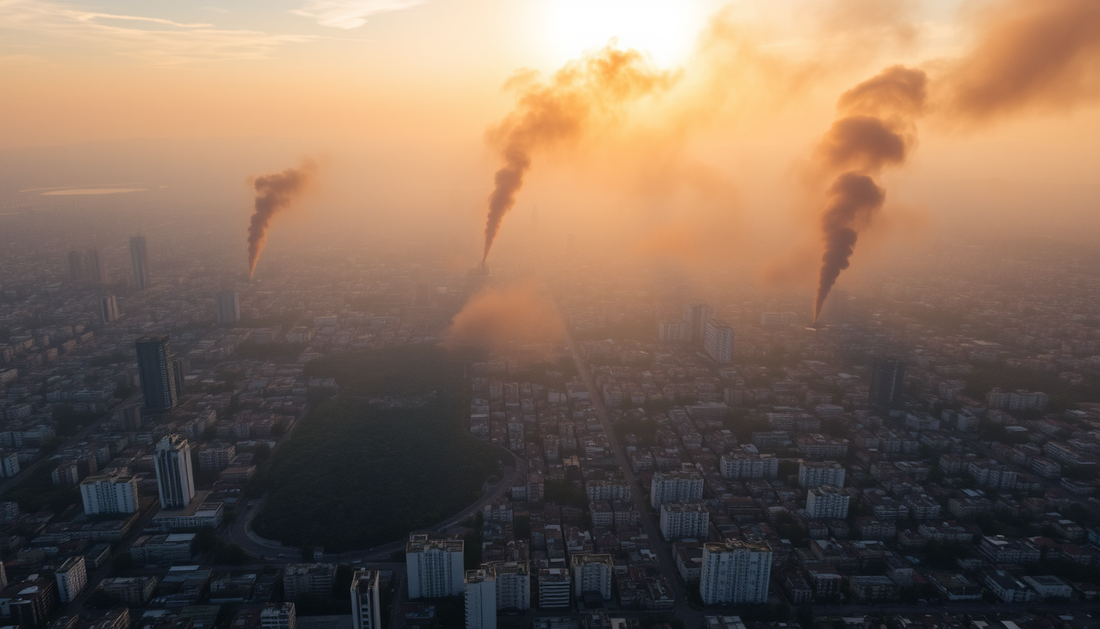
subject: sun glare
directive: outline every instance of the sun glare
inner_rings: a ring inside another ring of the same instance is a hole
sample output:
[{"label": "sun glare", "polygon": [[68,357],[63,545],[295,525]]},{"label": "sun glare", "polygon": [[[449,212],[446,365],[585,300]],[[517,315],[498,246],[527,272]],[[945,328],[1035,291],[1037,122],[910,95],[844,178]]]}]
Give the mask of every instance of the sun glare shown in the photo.
[{"label": "sun glare", "polygon": [[695,3],[684,0],[551,0],[545,3],[545,21],[538,27],[549,39],[549,44],[556,57],[573,58],[583,51],[605,45],[612,39],[617,39],[620,47],[638,49],[651,55],[656,62],[664,66],[678,65],[690,54],[697,34],[702,25],[704,11]]}]

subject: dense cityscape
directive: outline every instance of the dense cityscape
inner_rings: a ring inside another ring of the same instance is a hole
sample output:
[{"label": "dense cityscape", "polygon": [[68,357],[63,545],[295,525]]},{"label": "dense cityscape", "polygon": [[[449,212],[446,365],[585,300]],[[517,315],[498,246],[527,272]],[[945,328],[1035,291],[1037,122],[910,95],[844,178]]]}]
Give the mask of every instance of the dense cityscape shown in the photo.
[{"label": "dense cityscape", "polygon": [[[209,226],[127,231],[125,213],[57,210],[6,214],[0,280],[2,523],[0,614],[19,627],[305,629],[429,627],[593,629],[627,627],[1086,627],[1095,626],[1100,577],[1100,525],[1096,467],[1100,454],[1100,299],[1095,252],[1062,243],[1011,248],[992,242],[917,251],[838,290],[815,326],[803,293],[762,290],[725,281],[688,289],[672,274],[646,273],[595,248],[533,236],[524,254],[500,258],[490,273],[452,265],[442,256],[361,251],[353,241],[301,246],[295,267],[272,259],[248,282],[240,273],[238,240]],[[418,459],[372,467],[365,452],[377,429],[345,429],[320,450],[299,449],[350,399],[359,415],[414,422],[417,408],[444,409],[431,428],[447,450],[474,452],[493,465],[464,471]],[[455,347],[462,307],[486,295],[521,295],[561,325],[544,334],[508,336],[488,347]],[[434,380],[375,390],[357,380],[372,369],[401,371],[393,355],[454,355],[455,390]],[[280,491],[304,466],[316,470],[308,490]],[[401,487],[401,497],[357,489],[360,474],[372,485]],[[446,485],[450,498],[417,483]]]}]

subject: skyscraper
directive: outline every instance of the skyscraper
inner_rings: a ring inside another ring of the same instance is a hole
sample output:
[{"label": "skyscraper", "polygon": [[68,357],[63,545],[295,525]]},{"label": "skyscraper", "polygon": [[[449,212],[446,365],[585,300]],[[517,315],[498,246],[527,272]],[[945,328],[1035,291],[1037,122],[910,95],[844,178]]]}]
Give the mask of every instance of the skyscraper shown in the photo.
[{"label": "skyscraper", "polygon": [[720,364],[728,364],[732,362],[734,338],[734,332],[730,326],[721,321],[713,319],[708,319],[704,326],[703,346],[706,353],[711,359]]},{"label": "skyscraper", "polygon": [[85,268],[83,256],[79,251],[71,251],[68,255],[68,262],[69,278],[71,282],[79,282],[85,280]]},{"label": "skyscraper", "polygon": [[463,593],[465,572],[464,567],[464,545],[462,540],[429,540],[426,534],[412,534],[406,548],[406,558],[408,582],[408,595],[410,599],[425,598],[438,598],[458,595]]},{"label": "skyscraper", "polygon": [[904,381],[905,369],[904,363],[896,359],[876,358],[873,364],[869,395],[870,402],[874,405],[887,408],[896,408],[900,406]]},{"label": "skyscraper", "polygon": [[772,551],[765,542],[754,543],[737,540],[728,540],[718,543],[704,543],[700,581],[700,594],[705,604],[743,604],[766,603],[768,598]]},{"label": "skyscraper", "polygon": [[496,629],[497,613],[496,588],[495,574],[492,566],[484,566],[480,569],[465,571],[465,588],[464,592],[466,629]]},{"label": "skyscraper", "polygon": [[97,249],[91,248],[87,250],[85,258],[85,268],[88,279],[93,285],[101,286],[107,284],[108,279],[105,265]]},{"label": "skyscraper", "polygon": [[379,581],[379,573],[375,570],[356,570],[353,574],[350,589],[352,608],[352,617],[354,629],[381,629]]},{"label": "skyscraper", "polygon": [[682,317],[686,327],[685,331],[686,339],[699,346],[703,344],[705,332],[705,326],[710,314],[710,308],[705,304],[689,304],[685,306]]},{"label": "skyscraper", "polygon": [[177,434],[164,437],[157,445],[154,459],[161,509],[181,509],[187,506],[195,496],[189,441]]},{"label": "skyscraper", "polygon": [[168,335],[148,336],[137,339],[136,345],[140,380],[146,409],[154,411],[164,411],[173,409],[178,400],[178,394],[175,358],[170,348]]},{"label": "skyscraper", "polygon": [[101,318],[104,323],[109,323],[115,321],[119,316],[119,311],[116,296],[112,294],[104,296],[100,300],[100,310]]},{"label": "skyscraper", "polygon": [[239,298],[237,291],[221,291],[215,294],[216,317],[218,325],[224,325],[236,323],[240,321],[241,317],[240,313]]},{"label": "skyscraper", "polygon": [[130,242],[130,249],[133,272],[133,288],[141,290],[148,288],[149,284],[148,258],[145,238],[139,235],[131,237]]}]

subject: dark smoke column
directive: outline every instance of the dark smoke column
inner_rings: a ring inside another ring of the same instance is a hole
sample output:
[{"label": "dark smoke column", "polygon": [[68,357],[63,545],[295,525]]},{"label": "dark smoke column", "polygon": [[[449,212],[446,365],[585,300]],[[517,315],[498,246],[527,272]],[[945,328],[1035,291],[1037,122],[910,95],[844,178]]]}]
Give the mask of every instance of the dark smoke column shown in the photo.
[{"label": "dark smoke column", "polygon": [[553,75],[548,82],[520,78],[510,82],[517,85],[517,107],[488,133],[489,143],[498,150],[504,164],[495,174],[493,191],[488,200],[489,209],[485,231],[484,265],[505,215],[512,209],[532,162],[532,153],[555,144],[575,144],[592,128],[612,124],[616,114],[631,102],[664,90],[674,82],[674,76],[651,67],[645,56],[634,50],[622,51],[609,46],[567,64]]},{"label": "dark smoke column", "polygon": [[869,225],[885,201],[885,191],[873,180],[886,166],[905,163],[909,149],[915,141],[913,123],[922,111],[925,103],[927,78],[922,71],[894,65],[844,93],[838,101],[839,117],[822,139],[814,154],[814,167],[819,174],[836,177],[827,191],[829,202],[822,215],[821,225],[824,248],[814,309],[815,324],[830,292],[841,272],[849,267],[860,230]]},{"label": "dark smoke column", "polygon": [[849,261],[858,237],[857,226],[866,222],[882,207],[885,199],[885,191],[877,185],[870,176],[846,173],[838,178],[829,191],[833,200],[822,218],[822,227],[825,243],[825,252],[823,256],[814,313],[815,323],[820,313],[826,298],[841,272],[849,267]]},{"label": "dark smoke column", "polygon": [[249,276],[251,280],[260,256],[266,244],[268,230],[274,215],[289,205],[312,183],[316,167],[314,161],[306,159],[298,169],[290,168],[278,173],[257,177],[251,182],[257,192],[248,232]]}]

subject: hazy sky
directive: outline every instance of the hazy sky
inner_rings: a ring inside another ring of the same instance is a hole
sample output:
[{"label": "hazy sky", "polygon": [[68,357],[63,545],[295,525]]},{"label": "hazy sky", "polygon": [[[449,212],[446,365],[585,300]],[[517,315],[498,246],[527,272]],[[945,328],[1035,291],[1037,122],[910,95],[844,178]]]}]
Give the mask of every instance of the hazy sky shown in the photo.
[{"label": "hazy sky", "polygon": [[[7,204],[22,204],[30,187],[124,184],[128,187],[180,189],[183,174],[200,173],[206,195],[248,214],[246,176],[280,169],[307,155],[328,159],[327,201],[361,218],[399,215],[416,226],[443,215],[472,238],[483,229],[481,218],[498,162],[485,133],[512,110],[515,93],[501,88],[519,70],[533,69],[548,77],[570,60],[617,38],[619,46],[643,50],[656,68],[676,76],[676,88],[623,112],[592,138],[539,154],[516,208],[528,213],[537,204],[546,229],[570,230],[584,224],[633,233],[633,250],[678,256],[709,238],[712,249],[726,249],[762,235],[792,242],[807,236],[791,225],[814,226],[821,202],[803,176],[816,144],[833,121],[839,94],[888,65],[902,63],[936,73],[969,50],[990,15],[981,8],[1012,3],[980,0],[278,0],[220,2],[0,0],[0,158],[9,172],[0,181]],[[1080,213],[1098,200],[1100,113],[1094,92],[1068,105],[1026,107],[979,125],[954,125],[944,116],[922,119],[909,163],[882,174],[888,197],[882,226],[919,231],[937,214],[966,198],[944,183],[979,180],[974,206],[995,212],[1006,184],[1026,189],[1004,201],[1006,213],[981,215],[994,223],[1028,214],[1020,199],[1033,199]],[[731,37],[714,46],[713,17],[720,12]],[[92,150],[26,149],[108,140]],[[710,29],[712,46],[700,53],[700,34]],[[141,137],[176,143],[134,146]],[[506,248],[511,231],[507,219],[501,235]],[[1097,85],[1095,68],[1082,82]]]}]

